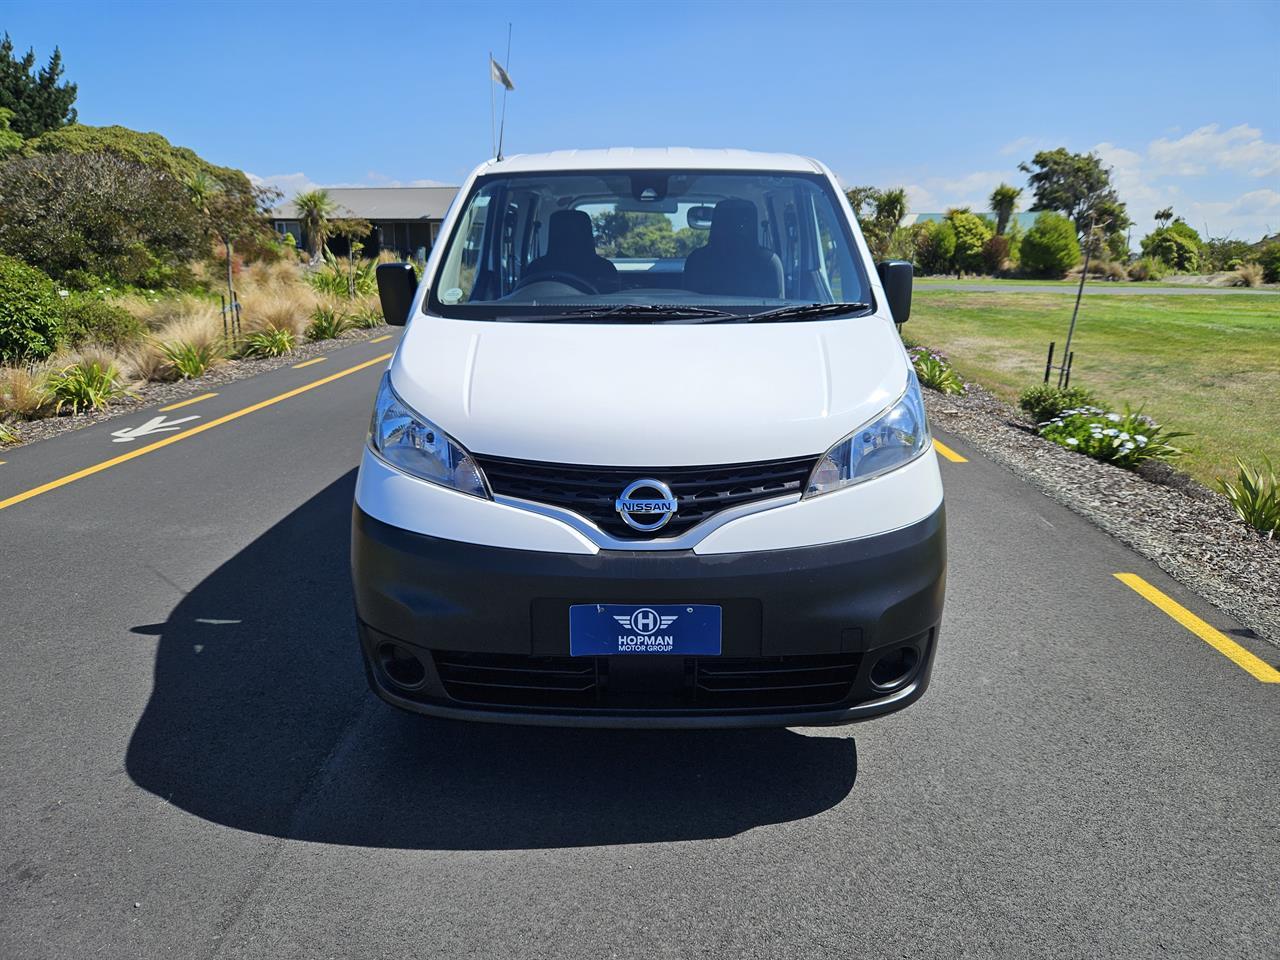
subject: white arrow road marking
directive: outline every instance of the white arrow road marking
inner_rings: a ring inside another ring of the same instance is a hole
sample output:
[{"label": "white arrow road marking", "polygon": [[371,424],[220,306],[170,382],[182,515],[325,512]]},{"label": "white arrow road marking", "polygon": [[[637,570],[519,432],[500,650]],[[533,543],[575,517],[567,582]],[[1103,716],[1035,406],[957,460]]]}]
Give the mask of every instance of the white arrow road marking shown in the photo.
[{"label": "white arrow road marking", "polygon": [[112,431],[113,443],[130,442],[154,433],[174,431],[179,429],[179,424],[200,419],[200,417],[195,415],[186,417],[169,420],[162,416],[154,417],[140,426]]}]

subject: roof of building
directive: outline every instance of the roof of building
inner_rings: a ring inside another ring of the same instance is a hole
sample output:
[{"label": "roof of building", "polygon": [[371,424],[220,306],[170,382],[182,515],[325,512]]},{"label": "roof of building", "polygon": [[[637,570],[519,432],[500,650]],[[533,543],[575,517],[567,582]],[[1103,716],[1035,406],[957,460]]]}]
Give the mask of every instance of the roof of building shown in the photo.
[{"label": "roof of building", "polygon": [[647,148],[617,147],[608,149],[564,150],[546,153],[514,155],[498,161],[489,161],[483,172],[487,174],[500,173],[548,172],[562,170],[657,169],[685,169],[752,170],[814,173],[823,170],[816,161],[792,154],[764,153],[734,149],[699,149],[684,147]]},{"label": "roof of building", "polygon": [[[912,213],[904,217],[902,226],[910,226],[917,223],[923,223],[933,221],[940,221],[946,219],[946,213]],[[1012,214],[1011,221],[1018,223],[1019,227],[1025,231],[1033,225],[1040,213],[1023,211]],[[994,214],[987,210],[975,209],[971,211],[981,216],[994,218]]]},{"label": "roof of building", "polygon": [[[354,188],[334,187],[325,189],[336,208],[335,216],[357,217],[370,220],[442,220],[458,189],[454,186],[432,186],[428,187],[364,187]],[[291,199],[272,209],[273,219],[287,220],[299,218]]]}]

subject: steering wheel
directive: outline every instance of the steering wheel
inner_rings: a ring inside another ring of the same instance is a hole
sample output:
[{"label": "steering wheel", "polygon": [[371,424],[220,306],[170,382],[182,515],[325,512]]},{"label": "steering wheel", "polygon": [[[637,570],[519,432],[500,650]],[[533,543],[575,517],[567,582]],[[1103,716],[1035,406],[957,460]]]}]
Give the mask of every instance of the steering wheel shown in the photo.
[{"label": "steering wheel", "polygon": [[583,277],[567,271],[555,269],[539,271],[523,276],[517,284],[515,289],[519,289],[533,283],[549,281],[562,283],[574,287],[580,292],[588,294],[596,294],[600,292],[595,284]]}]

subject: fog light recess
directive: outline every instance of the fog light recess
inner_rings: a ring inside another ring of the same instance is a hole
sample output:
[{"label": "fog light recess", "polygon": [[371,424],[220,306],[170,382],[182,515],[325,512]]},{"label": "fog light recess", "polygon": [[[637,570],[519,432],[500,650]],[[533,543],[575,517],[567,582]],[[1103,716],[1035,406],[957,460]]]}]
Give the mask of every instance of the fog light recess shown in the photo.
[{"label": "fog light recess", "polygon": [[415,653],[402,645],[387,642],[380,644],[377,649],[378,662],[382,672],[395,687],[406,690],[414,690],[420,688],[426,681],[426,668]]},{"label": "fog light recess", "polygon": [[909,683],[915,675],[921,661],[920,652],[916,647],[907,645],[883,651],[870,669],[870,680],[873,687],[881,691],[889,691],[897,689]]}]

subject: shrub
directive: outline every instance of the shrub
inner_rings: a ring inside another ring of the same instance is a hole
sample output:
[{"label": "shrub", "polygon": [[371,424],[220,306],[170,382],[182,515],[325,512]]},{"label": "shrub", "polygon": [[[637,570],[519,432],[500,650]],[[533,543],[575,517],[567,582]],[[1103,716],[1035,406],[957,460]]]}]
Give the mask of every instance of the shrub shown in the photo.
[{"label": "shrub", "polygon": [[39,368],[9,367],[0,369],[0,414],[21,419],[37,419],[54,413],[53,404],[45,384],[45,371]]},{"label": "shrub", "polygon": [[188,262],[206,249],[196,210],[183,183],[171,175],[113,155],[88,153],[27,156],[0,164],[0,250],[39,265],[57,279],[75,270],[78,281],[86,274],[125,284],[154,288],[189,281]]},{"label": "shrub", "polygon": [[1066,410],[1039,426],[1039,435],[1060,445],[1100,460],[1130,469],[1147,460],[1170,461],[1183,453],[1168,441],[1188,435],[1165,430],[1147,416],[1126,410],[1123,415],[1090,405]]},{"label": "shrub", "polygon": [[1144,257],[1152,257],[1166,264],[1177,272],[1195,272],[1199,263],[1199,243],[1180,231],[1173,230],[1176,225],[1155,231],[1142,241],[1142,249]]},{"label": "shrub", "polygon": [[73,414],[85,410],[93,410],[105,408],[111,400],[126,396],[128,392],[118,367],[109,358],[93,355],[87,355],[51,374],[47,382],[47,390],[57,410],[69,407]]},{"label": "shrub", "polygon": [[225,350],[215,341],[198,341],[178,340],[162,344],[161,348],[165,358],[173,374],[182,379],[193,379],[201,376],[224,358]]},{"label": "shrub", "polygon": [[1040,214],[1021,241],[1021,267],[1032,276],[1060,279],[1079,261],[1080,249],[1074,226],[1070,220],[1058,214],[1047,212]]},{"label": "shrub", "polygon": [[1274,241],[1263,246],[1258,255],[1257,260],[1263,268],[1265,280],[1270,283],[1280,283],[1280,241]]},{"label": "shrub", "polygon": [[16,443],[20,438],[16,427],[0,421],[0,446],[7,444]]},{"label": "shrub", "polygon": [[986,243],[993,237],[993,231],[981,217],[967,210],[960,209],[949,211],[948,217],[956,236],[956,240],[953,258],[956,269],[964,272],[973,273],[981,271],[984,264],[983,254]]},{"label": "shrub", "polygon": [[88,297],[71,297],[66,300],[64,326],[66,339],[73,345],[85,342],[91,342],[118,348],[140,339],[145,330],[143,323],[123,308],[99,299]]},{"label": "shrub", "polygon": [[1268,537],[1274,537],[1280,530],[1280,483],[1270,460],[1264,457],[1265,475],[1262,468],[1252,468],[1237,459],[1238,473],[1236,481],[1219,480],[1219,486],[1239,518]]},{"label": "shrub", "polygon": [[323,252],[324,260],[320,266],[306,275],[307,282],[319,293],[324,296],[344,299],[369,296],[377,292],[376,275],[377,260],[357,260],[353,265],[350,261],[338,259],[325,248]]},{"label": "shrub", "polygon": [[987,273],[996,274],[1007,271],[1011,267],[1010,246],[1009,238],[1004,235],[994,235],[985,243],[982,253],[983,264]]},{"label": "shrub", "polygon": [[946,221],[931,221],[913,227],[915,254],[915,261],[922,275],[945,274],[950,268],[956,248],[956,234],[951,224]]},{"label": "shrub", "polygon": [[372,329],[382,326],[385,322],[381,308],[369,305],[355,312],[352,316],[351,321],[354,328],[361,329]]},{"label": "shrub", "polygon": [[1248,263],[1236,266],[1231,282],[1231,286],[1260,287],[1264,278],[1264,270],[1260,263]]},{"label": "shrub", "polygon": [[330,306],[321,305],[316,307],[311,320],[306,329],[305,334],[307,338],[314,341],[331,339],[335,339],[351,328],[352,322],[349,315]]},{"label": "shrub", "polygon": [[1128,269],[1128,276],[1130,280],[1141,282],[1148,281],[1157,281],[1163,278],[1165,274],[1165,266],[1161,261],[1151,258],[1143,258],[1131,264]]},{"label": "shrub", "polygon": [[45,358],[54,351],[62,334],[63,305],[52,281],[40,271],[14,258],[0,255],[0,362],[14,362]]},{"label": "shrub", "polygon": [[1060,388],[1049,384],[1040,384],[1027,389],[1019,397],[1019,407],[1031,416],[1036,423],[1040,424],[1059,416],[1067,409],[1096,406],[1098,402],[1089,392],[1079,387]]},{"label": "shrub", "polygon": [[295,345],[295,338],[292,330],[285,328],[270,328],[250,333],[246,338],[240,355],[247,358],[275,357],[287,354],[293,350]]},{"label": "shrub", "polygon": [[947,357],[942,353],[920,346],[913,346],[908,349],[908,355],[922,385],[945,394],[961,394],[965,392],[964,382],[951,366]]}]

